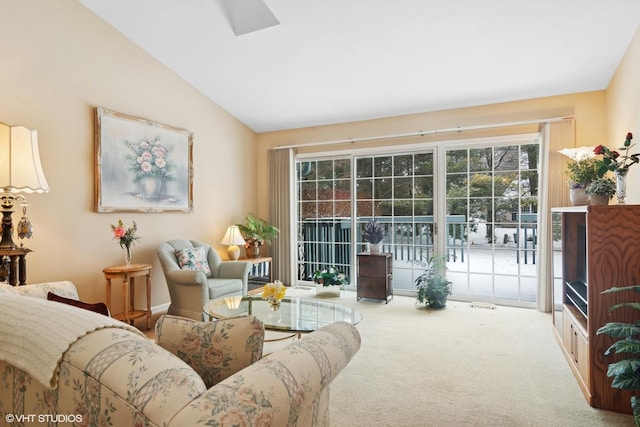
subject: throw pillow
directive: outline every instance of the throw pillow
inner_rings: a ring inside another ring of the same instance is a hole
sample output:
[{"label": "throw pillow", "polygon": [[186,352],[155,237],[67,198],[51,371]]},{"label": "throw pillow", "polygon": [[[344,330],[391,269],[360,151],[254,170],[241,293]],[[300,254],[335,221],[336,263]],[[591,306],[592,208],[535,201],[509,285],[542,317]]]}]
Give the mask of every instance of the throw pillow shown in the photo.
[{"label": "throw pillow", "polygon": [[63,297],[56,294],[52,292],[48,292],[47,296],[47,300],[58,302],[74,306],[80,308],[98,313],[106,316],[110,316],[109,311],[105,303],[101,302],[92,304],[73,299]]},{"label": "throw pillow", "polygon": [[205,249],[201,247],[193,247],[195,248],[176,249],[176,256],[181,269],[199,270],[204,272],[210,278],[212,273],[206,257]]},{"label": "throw pillow", "polygon": [[160,317],[155,326],[156,343],[178,357],[194,369],[200,376],[208,388],[257,361],[262,357],[264,338],[264,324],[254,316],[245,316],[210,322],[203,322],[176,316],[165,315]]}]

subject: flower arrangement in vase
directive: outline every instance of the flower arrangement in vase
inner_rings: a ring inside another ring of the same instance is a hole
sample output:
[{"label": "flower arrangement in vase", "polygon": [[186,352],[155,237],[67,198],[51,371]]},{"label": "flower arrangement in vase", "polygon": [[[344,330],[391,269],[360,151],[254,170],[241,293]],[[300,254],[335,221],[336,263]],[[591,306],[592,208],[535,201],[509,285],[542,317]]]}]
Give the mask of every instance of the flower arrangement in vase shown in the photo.
[{"label": "flower arrangement in vase", "polygon": [[286,287],[281,281],[277,280],[272,283],[268,283],[264,286],[262,294],[262,298],[267,300],[269,307],[272,311],[276,311],[280,308],[280,303],[285,296],[286,292]]},{"label": "flower arrangement in vase", "polygon": [[614,172],[616,179],[616,193],[618,200],[618,204],[624,204],[626,195],[626,176],[631,166],[640,162],[640,153],[629,154],[629,150],[635,145],[631,143],[633,136],[632,132],[628,132],[625,137],[625,140],[622,147],[618,149],[624,154],[621,155],[619,151],[609,149],[608,147],[601,145],[594,148],[594,154],[602,156],[597,162],[599,175],[603,176],[606,172],[610,171]]},{"label": "flower arrangement in vase", "polygon": [[131,227],[125,228],[123,221],[119,218],[117,225],[111,225],[111,228],[114,235],[114,239],[118,241],[121,248],[125,249],[125,264],[130,266],[131,260],[131,247],[136,241],[140,240],[140,237],[136,236],[137,230],[137,225],[135,221],[133,221]]}]

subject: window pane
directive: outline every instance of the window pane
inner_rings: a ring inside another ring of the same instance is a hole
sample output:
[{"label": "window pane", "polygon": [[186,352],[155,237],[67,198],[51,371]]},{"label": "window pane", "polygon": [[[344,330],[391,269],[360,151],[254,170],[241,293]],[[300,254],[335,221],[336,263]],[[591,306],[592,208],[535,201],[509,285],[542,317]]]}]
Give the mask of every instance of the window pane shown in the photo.
[{"label": "window pane", "polygon": [[325,160],[323,161],[319,161],[315,164],[317,164],[317,178],[315,178],[319,180],[324,179],[329,179],[333,178],[333,160]]},{"label": "window pane", "polygon": [[494,170],[507,170],[518,171],[520,163],[519,154],[519,146],[505,146],[503,147],[495,147],[494,152]]},{"label": "window pane", "polygon": [[394,192],[393,197],[396,199],[407,199],[412,197],[412,178],[394,178]]},{"label": "window pane", "polygon": [[384,177],[392,175],[392,157],[376,157],[374,160],[374,177]]},{"label": "window pane", "polygon": [[394,156],[394,170],[393,175],[397,177],[402,177],[411,176],[413,173],[413,155],[403,155],[401,156]]},{"label": "window pane", "polygon": [[392,179],[374,179],[374,197],[377,199],[390,199],[392,196]]},{"label": "window pane", "polygon": [[468,154],[467,150],[451,150],[446,153],[446,173],[466,172],[468,169],[468,160],[467,156]]},{"label": "window pane", "polygon": [[351,196],[350,180],[340,180],[335,182],[335,200],[350,200]]},{"label": "window pane", "polygon": [[373,199],[373,181],[369,179],[358,179],[356,182],[357,199]]},{"label": "window pane", "polygon": [[351,176],[351,163],[349,159],[339,159],[334,161],[334,179],[349,179]]},{"label": "window pane", "polygon": [[473,149],[469,150],[469,171],[492,171],[492,151],[491,146],[486,148]]},{"label": "window pane", "polygon": [[316,182],[302,182],[300,196],[301,200],[316,200],[317,196],[316,186]]},{"label": "window pane", "polygon": [[358,178],[369,177],[373,177],[373,162],[372,158],[361,158],[356,160],[357,176]]},{"label": "window pane", "polygon": [[429,177],[416,177],[414,180],[414,185],[415,191],[414,198],[418,199],[419,198],[433,198],[433,179],[430,175]]},{"label": "window pane", "polygon": [[433,175],[433,153],[423,153],[421,154],[416,154],[414,159],[415,175]]}]

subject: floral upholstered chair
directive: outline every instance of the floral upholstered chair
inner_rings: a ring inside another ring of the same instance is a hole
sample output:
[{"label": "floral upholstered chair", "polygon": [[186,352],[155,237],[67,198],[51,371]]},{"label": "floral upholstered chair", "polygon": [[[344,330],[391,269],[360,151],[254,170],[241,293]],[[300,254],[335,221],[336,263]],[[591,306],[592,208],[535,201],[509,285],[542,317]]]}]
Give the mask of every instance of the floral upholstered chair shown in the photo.
[{"label": "floral upholstered chair", "polygon": [[246,316],[212,322],[203,322],[175,316],[166,315],[160,317],[155,326],[156,336],[156,343],[181,359],[194,369],[201,377],[208,388],[261,359],[264,340],[264,327],[262,322],[253,316]]}]

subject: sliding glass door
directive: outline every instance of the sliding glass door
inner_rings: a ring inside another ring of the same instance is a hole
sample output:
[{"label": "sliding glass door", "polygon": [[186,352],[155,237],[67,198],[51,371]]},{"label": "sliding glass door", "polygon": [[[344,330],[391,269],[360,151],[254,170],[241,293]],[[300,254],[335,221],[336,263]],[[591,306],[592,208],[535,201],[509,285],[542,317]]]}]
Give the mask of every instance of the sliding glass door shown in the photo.
[{"label": "sliding glass door", "polygon": [[[538,171],[539,143],[532,143],[484,146],[462,149],[445,149],[446,167],[445,201],[448,214],[463,219],[465,232],[462,238],[448,237],[448,277],[453,283],[453,298],[527,304],[535,303],[537,291],[537,241]],[[452,254],[451,245],[458,247],[458,254]]]},{"label": "sliding glass door", "polygon": [[386,234],[380,250],[393,254],[394,292],[413,295],[415,278],[424,270],[427,260],[435,253],[446,254],[449,280],[453,282],[453,298],[525,305],[536,303],[538,161],[539,145],[535,137],[493,141],[467,146],[454,143],[418,151],[366,155],[362,153],[324,158],[297,159],[298,280],[309,280],[315,270],[335,265],[349,275],[356,287],[355,257],[365,249],[361,236],[361,229],[368,220],[375,218],[385,226]]}]

